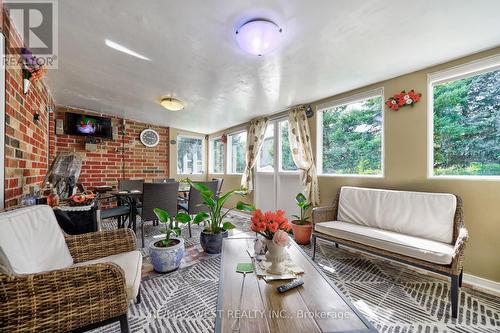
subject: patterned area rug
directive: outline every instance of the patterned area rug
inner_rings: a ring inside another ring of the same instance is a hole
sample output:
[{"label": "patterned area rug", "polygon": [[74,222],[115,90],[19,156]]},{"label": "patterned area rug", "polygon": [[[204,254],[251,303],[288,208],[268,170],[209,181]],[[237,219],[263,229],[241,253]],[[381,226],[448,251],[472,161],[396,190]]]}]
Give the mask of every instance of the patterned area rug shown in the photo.
[{"label": "patterned area rug", "polygon": [[[466,288],[460,288],[460,302],[458,319],[450,318],[449,282],[413,271],[401,265],[376,258],[370,258],[344,248],[336,248],[327,242],[319,241],[316,261],[327,275],[373,325],[381,332],[427,332],[431,333],[444,332],[500,332],[500,298]],[[129,309],[129,321],[132,332],[213,332],[214,326],[220,264],[220,255],[206,255],[199,245],[199,235],[202,228],[193,225],[191,238],[187,237],[187,229],[182,231],[186,241],[186,256],[179,270],[168,274],[158,274],[151,271],[147,250],[143,250],[145,271],[142,286],[142,304],[132,304]],[[233,234],[249,232],[249,220],[247,216],[236,214],[231,214],[232,221],[237,227]],[[145,227],[146,240],[152,241],[154,236],[159,234],[160,227],[149,225]],[[93,331],[105,333],[120,332],[119,324],[112,324]],[[115,227],[112,221],[105,224],[104,228]],[[311,254],[310,246],[303,246],[306,253]]]}]

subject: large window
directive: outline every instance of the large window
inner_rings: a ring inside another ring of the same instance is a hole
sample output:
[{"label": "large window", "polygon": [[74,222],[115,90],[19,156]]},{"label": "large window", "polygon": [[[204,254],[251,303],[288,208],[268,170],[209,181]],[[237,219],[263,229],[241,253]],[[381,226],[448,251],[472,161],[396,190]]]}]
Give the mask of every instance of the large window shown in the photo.
[{"label": "large window", "polygon": [[430,75],[430,88],[431,104],[433,112],[432,122],[429,127],[433,129],[430,162],[430,176],[470,176],[483,177],[500,176],[500,57],[487,59],[442,72]]},{"label": "large window", "polygon": [[257,168],[258,172],[273,172],[274,170],[275,143],[274,136],[274,123],[269,123],[266,128],[264,138],[261,149],[259,153]]},{"label": "large window", "polygon": [[383,138],[383,89],[372,91],[341,100],[326,104],[320,106],[318,114],[318,168],[320,174],[345,175],[379,176],[383,174],[382,144]]},{"label": "large window", "polygon": [[280,171],[297,171],[298,169],[295,164],[292,158],[292,153],[290,147],[289,141],[288,124],[288,120],[284,120],[279,123],[280,147],[281,151],[280,152]]},{"label": "large window", "polygon": [[204,174],[204,154],[205,148],[204,143],[204,139],[199,137],[179,136],[177,138],[177,174]]},{"label": "large window", "polygon": [[224,145],[220,138],[210,139],[209,147],[210,165],[210,173],[219,174],[224,174]]},{"label": "large window", "polygon": [[228,148],[228,152],[227,167],[228,173],[235,174],[240,174],[244,172],[245,166],[246,143],[247,133],[246,131],[234,134],[228,136],[227,142]]}]

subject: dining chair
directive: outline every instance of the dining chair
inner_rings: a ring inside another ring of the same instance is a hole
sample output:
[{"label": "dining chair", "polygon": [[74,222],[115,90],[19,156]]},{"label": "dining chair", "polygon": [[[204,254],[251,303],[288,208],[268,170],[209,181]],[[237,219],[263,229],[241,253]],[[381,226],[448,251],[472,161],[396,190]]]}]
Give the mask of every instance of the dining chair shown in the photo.
[{"label": "dining chair", "polygon": [[222,192],[222,188],[224,180],[223,178],[212,178],[212,181],[216,181],[218,182],[217,185],[217,194],[216,192],[217,197],[221,197],[220,196]]},{"label": "dining chair", "polygon": [[175,182],[175,179],[173,178],[161,178],[159,179],[153,179],[152,183],[160,183]]},{"label": "dining chair", "polygon": [[166,183],[143,183],[143,201],[142,208],[139,208],[138,211],[141,217],[141,233],[142,247],[144,247],[144,223],[148,221],[153,221],[153,225],[157,223],[158,219],[153,210],[156,208],[160,208],[166,210],[170,216],[175,216],[178,210],[177,203],[177,194],[179,187],[179,182],[168,182]]},{"label": "dining chair", "polygon": [[142,191],[143,189],[144,179],[128,180],[130,179],[120,179],[118,182],[118,190],[123,191],[132,191],[130,190]]},{"label": "dining chair", "polygon": [[[191,186],[188,196],[187,201],[180,201],[178,204],[178,208],[184,210],[190,215],[194,215],[202,211],[209,211],[203,204],[203,199],[200,192]],[[209,181],[193,182],[196,184],[203,184],[211,191],[215,194],[217,193],[218,183],[217,179],[214,181]],[[193,236],[192,235],[191,228],[191,222],[188,223],[189,237]]]}]

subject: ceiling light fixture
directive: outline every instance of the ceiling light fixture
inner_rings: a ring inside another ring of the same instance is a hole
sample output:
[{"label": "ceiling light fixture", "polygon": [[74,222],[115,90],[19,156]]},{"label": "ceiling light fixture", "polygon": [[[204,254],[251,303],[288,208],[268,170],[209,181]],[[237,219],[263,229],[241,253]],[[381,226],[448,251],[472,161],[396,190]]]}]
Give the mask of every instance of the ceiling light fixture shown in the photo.
[{"label": "ceiling light fixture", "polygon": [[240,28],[236,30],[236,40],[241,49],[250,54],[261,56],[270,52],[277,48],[280,39],[282,35],[282,29],[272,21],[261,19],[255,19],[243,24]]},{"label": "ceiling light fixture", "polygon": [[170,111],[179,111],[183,109],[184,107],[184,103],[180,100],[173,98],[163,98],[160,102],[161,105],[165,108]]},{"label": "ceiling light fixture", "polygon": [[106,39],[105,38],[105,43],[107,46],[116,50],[130,55],[143,60],[151,61],[151,59],[127,48],[124,46],[110,40]]}]

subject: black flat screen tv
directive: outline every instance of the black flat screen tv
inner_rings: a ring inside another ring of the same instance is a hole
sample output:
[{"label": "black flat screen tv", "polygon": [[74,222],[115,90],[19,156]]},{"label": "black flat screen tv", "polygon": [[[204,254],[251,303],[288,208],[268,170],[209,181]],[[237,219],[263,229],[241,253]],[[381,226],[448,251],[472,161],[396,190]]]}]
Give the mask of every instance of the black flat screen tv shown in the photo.
[{"label": "black flat screen tv", "polygon": [[66,134],[73,135],[90,136],[104,138],[112,138],[112,128],[111,119],[102,117],[94,116],[72,113],[66,113],[65,118],[66,130]]}]

